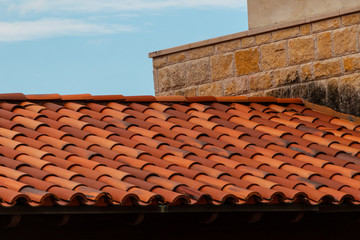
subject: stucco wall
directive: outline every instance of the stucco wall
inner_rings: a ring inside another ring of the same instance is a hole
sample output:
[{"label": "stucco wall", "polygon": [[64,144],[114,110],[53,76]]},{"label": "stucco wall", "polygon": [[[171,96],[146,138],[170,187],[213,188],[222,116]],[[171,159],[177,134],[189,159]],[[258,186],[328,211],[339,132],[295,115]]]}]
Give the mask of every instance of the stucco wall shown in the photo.
[{"label": "stucco wall", "polygon": [[288,97],[300,97],[311,102],[329,106],[336,110],[360,116],[360,64],[359,41],[360,9],[359,12],[336,16],[317,21],[300,24],[295,24],[286,28],[275,27],[235,34],[156,52],[150,54],[153,59],[155,91],[157,95],[183,95],[187,96],[204,95],[224,96],[229,95],[242,95]]},{"label": "stucco wall", "polygon": [[252,29],[280,23],[290,21],[301,19],[308,18],[321,14],[325,14],[331,12],[339,11],[341,9],[351,8],[353,7],[360,6],[360,0],[247,0],[248,12],[248,19],[249,29]]}]

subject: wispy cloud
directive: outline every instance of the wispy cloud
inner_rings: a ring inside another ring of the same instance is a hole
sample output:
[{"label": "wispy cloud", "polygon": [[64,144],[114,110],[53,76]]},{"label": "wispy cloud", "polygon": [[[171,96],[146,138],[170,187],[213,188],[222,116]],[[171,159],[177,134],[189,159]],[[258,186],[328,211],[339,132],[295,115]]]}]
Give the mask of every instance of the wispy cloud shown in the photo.
[{"label": "wispy cloud", "polygon": [[[119,22],[119,16],[126,17],[134,17],[143,15],[144,11],[151,13],[155,11],[163,11],[175,8],[179,9],[228,8],[246,10],[246,0],[75,0],[0,0],[0,24],[0,42],[19,41],[38,39],[59,36],[73,36],[114,34],[122,32],[134,31],[133,27],[128,25],[124,25]],[[117,24],[109,24],[109,22],[114,22]],[[12,18],[12,21],[7,20]]]},{"label": "wispy cloud", "polygon": [[8,7],[8,11],[12,12],[14,11],[23,14],[34,12],[65,11],[90,13],[91,12],[109,12],[130,11],[153,10],[161,10],[169,8],[216,8],[220,7],[231,8],[237,8],[246,9],[246,0],[106,0],[108,1],[100,0],[55,0],[14,0]]},{"label": "wispy cloud", "polygon": [[133,27],[125,25],[109,24],[100,24],[90,23],[78,20],[70,19],[40,19],[42,20],[30,21],[6,22],[0,22],[0,41],[7,42],[29,40],[52,37],[57,36],[66,36],[70,35],[74,36],[85,36],[89,35],[91,36],[109,34],[113,34],[121,32],[135,31]]}]

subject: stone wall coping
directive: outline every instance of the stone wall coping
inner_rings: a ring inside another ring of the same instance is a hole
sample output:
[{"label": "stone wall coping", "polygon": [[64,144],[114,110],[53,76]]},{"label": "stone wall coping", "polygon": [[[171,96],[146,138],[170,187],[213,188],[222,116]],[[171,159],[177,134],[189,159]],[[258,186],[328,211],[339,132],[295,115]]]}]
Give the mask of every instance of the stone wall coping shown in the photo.
[{"label": "stone wall coping", "polygon": [[273,31],[283,29],[300,25],[330,18],[336,17],[353,13],[360,12],[360,6],[356,7],[346,8],[331,12],[301,19],[272,25],[264,27],[257,28],[245,31],[227,35],[187,44],[166,49],[155,51],[148,54],[149,58],[153,58],[162,56],[174,53],[188,50],[206,46],[220,43],[241,38],[244,37],[257,35],[259,34]]}]

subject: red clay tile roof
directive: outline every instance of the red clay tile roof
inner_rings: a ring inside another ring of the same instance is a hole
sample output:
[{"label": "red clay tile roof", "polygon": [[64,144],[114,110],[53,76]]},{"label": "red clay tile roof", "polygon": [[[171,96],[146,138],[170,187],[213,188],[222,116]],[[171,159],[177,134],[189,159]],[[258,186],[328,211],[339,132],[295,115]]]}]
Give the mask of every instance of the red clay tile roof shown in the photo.
[{"label": "red clay tile roof", "polygon": [[73,205],[103,205],[214,204],[230,203],[237,204],[262,202],[267,203],[302,203],[307,204],[360,202],[360,125],[304,106],[301,99],[286,99],[250,97],[194,97],[168,96],[164,97],[142,96],[125,97],[121,95],[93,96],[89,94],[69,95],[49,94],[45,95],[0,94],[0,206],[9,206],[26,203],[31,206]]}]

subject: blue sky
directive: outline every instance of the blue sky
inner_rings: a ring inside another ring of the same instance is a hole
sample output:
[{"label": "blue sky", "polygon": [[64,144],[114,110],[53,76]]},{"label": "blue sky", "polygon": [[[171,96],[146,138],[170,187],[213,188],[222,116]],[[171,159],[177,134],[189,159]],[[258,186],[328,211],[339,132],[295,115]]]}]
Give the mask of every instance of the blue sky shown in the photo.
[{"label": "blue sky", "polygon": [[1,93],[20,92],[27,94],[46,93],[75,94],[80,93],[103,94],[143,95],[153,95],[152,62],[148,57],[149,52],[247,30],[246,0],[59,0],[0,0],[0,73]]}]

